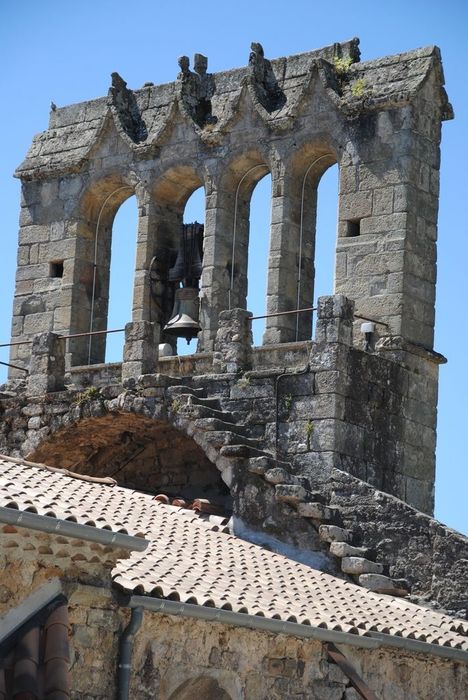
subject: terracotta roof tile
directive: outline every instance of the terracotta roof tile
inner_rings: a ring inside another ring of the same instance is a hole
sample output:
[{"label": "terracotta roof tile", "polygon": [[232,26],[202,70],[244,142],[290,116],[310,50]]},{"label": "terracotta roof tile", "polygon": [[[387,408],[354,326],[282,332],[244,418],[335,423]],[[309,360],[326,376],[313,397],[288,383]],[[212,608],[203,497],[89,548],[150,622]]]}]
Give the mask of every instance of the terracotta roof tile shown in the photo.
[{"label": "terracotta roof tile", "polygon": [[34,508],[38,514],[56,513],[56,517],[67,517],[83,524],[95,523],[94,527],[106,527],[118,532],[143,535],[151,542],[143,553],[133,552],[129,559],[119,561],[113,575],[116,586],[128,592],[167,598],[193,604],[212,606],[330,629],[364,635],[373,631],[426,641],[435,644],[468,650],[468,623],[397,598],[379,595],[220,531],[224,520],[216,516],[203,517],[190,510],[160,503],[151,496],[119,487],[85,481],[5,457],[0,457],[0,506],[13,506],[21,509]]}]

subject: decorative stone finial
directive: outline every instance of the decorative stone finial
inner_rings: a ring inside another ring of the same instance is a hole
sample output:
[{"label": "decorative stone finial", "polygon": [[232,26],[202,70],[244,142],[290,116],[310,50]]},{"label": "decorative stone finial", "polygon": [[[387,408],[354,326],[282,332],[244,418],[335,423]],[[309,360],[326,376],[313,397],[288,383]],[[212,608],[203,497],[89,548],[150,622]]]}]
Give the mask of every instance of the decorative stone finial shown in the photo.
[{"label": "decorative stone finial", "polygon": [[202,127],[216,122],[216,118],[212,116],[211,98],[215,91],[214,81],[212,75],[207,73],[208,62],[208,58],[197,52],[194,56],[194,67],[196,72],[190,71],[190,59],[186,56],[179,57],[178,62],[181,71],[178,75],[178,80],[181,84],[180,93],[182,104],[186,111],[198,126]]},{"label": "decorative stone finial", "polygon": [[278,84],[270,62],[264,56],[264,50],[262,45],[257,42],[252,42],[249,57],[249,66],[251,73],[251,79],[257,98],[263,107],[269,112],[275,111],[283,106],[287,99]]},{"label": "decorative stone finial", "polygon": [[181,70],[177,77],[178,80],[183,80],[188,78],[193,74],[190,70],[190,60],[188,56],[183,55],[178,58],[178,64]]},{"label": "decorative stone finial", "polygon": [[201,77],[205,76],[207,72],[208,58],[202,54],[196,53],[194,56],[194,68],[197,74]]},{"label": "decorative stone finial", "polygon": [[109,92],[110,103],[118,117],[119,122],[124,132],[136,143],[146,140],[147,136],[147,130],[144,122],[133,91],[127,88],[127,82],[116,72],[112,72],[111,77],[112,83]]}]

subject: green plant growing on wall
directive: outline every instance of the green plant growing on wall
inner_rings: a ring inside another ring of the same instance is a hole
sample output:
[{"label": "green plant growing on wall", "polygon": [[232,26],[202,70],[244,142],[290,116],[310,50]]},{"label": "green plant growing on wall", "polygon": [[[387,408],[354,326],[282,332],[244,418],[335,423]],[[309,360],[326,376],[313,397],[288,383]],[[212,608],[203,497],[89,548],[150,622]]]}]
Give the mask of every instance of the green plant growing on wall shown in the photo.
[{"label": "green plant growing on wall", "polygon": [[250,384],[250,379],[247,375],[243,375],[238,379],[237,384],[237,386],[242,389],[243,389],[247,388]]},{"label": "green plant growing on wall", "polygon": [[172,401],[171,406],[171,408],[170,406],[172,412],[177,414],[180,410],[182,405],[181,400],[177,398],[174,398]]},{"label": "green plant growing on wall", "polygon": [[365,80],[361,78],[358,79],[352,83],[351,87],[351,91],[353,96],[358,98],[363,96],[366,87]]},{"label": "green plant growing on wall", "polygon": [[338,75],[343,76],[347,73],[349,69],[353,62],[353,59],[350,57],[342,57],[334,56],[333,62],[335,69]]},{"label": "green plant growing on wall", "polygon": [[87,402],[96,399],[101,398],[99,388],[92,386],[86,389],[78,394],[73,401],[73,406],[81,406]]},{"label": "green plant growing on wall", "polygon": [[292,394],[288,394],[283,397],[283,402],[285,410],[288,414],[290,413],[292,406],[293,402],[293,398]]},{"label": "green plant growing on wall", "polygon": [[307,449],[310,450],[310,440],[315,428],[313,421],[310,419],[306,422],[305,426],[305,430],[307,442]]}]

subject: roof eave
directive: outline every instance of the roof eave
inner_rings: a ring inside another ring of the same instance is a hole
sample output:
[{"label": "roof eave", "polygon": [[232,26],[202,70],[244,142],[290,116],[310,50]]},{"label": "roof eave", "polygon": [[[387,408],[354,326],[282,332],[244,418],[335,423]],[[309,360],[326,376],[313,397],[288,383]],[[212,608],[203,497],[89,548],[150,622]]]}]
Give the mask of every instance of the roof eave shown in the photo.
[{"label": "roof eave", "polygon": [[6,524],[57,535],[97,543],[102,545],[134,551],[144,551],[149,543],[146,539],[108,530],[81,524],[75,522],[37,514],[8,507],[0,506],[0,523]]},{"label": "roof eave", "polygon": [[359,647],[376,649],[383,646],[394,647],[417,653],[428,654],[457,661],[468,664],[468,651],[377,632],[369,632],[364,636],[336,630],[330,630],[318,627],[216,608],[202,606],[146,596],[135,595],[130,597],[127,605],[131,608],[140,607],[148,611],[170,615],[193,618],[271,632],[277,634],[281,633],[305,639],[313,639],[323,642],[331,642]]}]

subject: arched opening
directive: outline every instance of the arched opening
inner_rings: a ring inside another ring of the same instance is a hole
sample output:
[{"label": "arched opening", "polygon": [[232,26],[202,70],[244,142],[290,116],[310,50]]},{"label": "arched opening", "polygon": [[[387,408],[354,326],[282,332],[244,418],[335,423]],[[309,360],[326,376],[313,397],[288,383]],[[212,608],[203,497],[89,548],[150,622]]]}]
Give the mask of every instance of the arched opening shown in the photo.
[{"label": "arched opening", "polygon": [[194,698],[204,698],[204,700],[232,700],[231,695],[218,683],[217,679],[206,676],[201,677],[184,682],[179,688],[170,695],[169,700],[194,700]]},{"label": "arched opening", "polygon": [[[267,174],[255,185],[250,202],[250,219],[248,248],[247,293],[247,309],[252,312],[253,316],[264,316],[266,312],[267,281],[270,236],[271,214],[271,198],[272,180],[271,175]],[[267,319],[260,319],[252,322],[253,339],[254,345],[261,345]]]},{"label": "arched opening", "polygon": [[[150,266],[151,286],[150,295],[151,299],[149,313],[150,320],[157,320],[161,326],[161,343],[166,345],[170,354],[188,354],[196,351],[197,331],[199,320],[199,289],[203,251],[204,199],[204,192],[202,180],[190,166],[182,165],[171,169],[158,179],[153,189],[153,220],[151,228],[151,261]],[[180,317],[185,313],[195,322],[189,325]],[[187,339],[192,339],[187,348]]]},{"label": "arched opening", "polygon": [[[132,306],[135,272],[135,238],[138,225],[138,210],[136,197],[132,196],[121,205],[116,214],[112,226],[110,265],[110,276],[107,321],[107,329],[113,329],[123,328],[132,318]],[[120,332],[109,334],[106,338],[105,362],[120,362],[123,356],[124,334]]]},{"label": "arched opening", "polygon": [[314,280],[314,287],[313,306],[317,306],[317,301],[320,296],[334,294],[334,277],[336,253],[339,177],[339,167],[335,162],[320,178],[317,189],[317,203],[315,245]]},{"label": "arched opening", "polygon": [[[265,243],[269,238],[271,182],[271,177],[265,178],[270,169],[261,153],[252,150],[235,158],[227,170],[220,184],[225,214],[220,234],[224,236],[218,247],[224,256],[216,261],[227,292],[224,308],[250,308],[247,303],[252,303],[255,309],[260,308],[263,313],[265,308],[265,294],[261,300],[261,285],[257,283],[262,276],[258,265],[266,265],[267,255]],[[256,195],[252,197],[255,189]]]},{"label": "arched opening", "polygon": [[[80,218],[77,230],[78,241],[77,254],[73,262],[72,279],[73,279],[70,330],[70,334],[83,334],[68,340],[67,351],[71,365],[89,365],[104,362],[106,357],[107,334],[103,332],[110,328],[108,321],[110,289],[111,258],[125,258],[127,266],[132,266],[126,276],[128,283],[124,285],[119,283],[119,272],[113,272],[112,276],[126,299],[131,299],[133,295],[134,261],[137,222],[133,213],[136,207],[134,197],[133,203],[123,209],[123,219],[129,219],[131,223],[125,223],[123,232],[117,235],[117,246],[112,246],[114,219],[122,204],[134,194],[134,186],[124,182],[117,178],[108,178],[92,185],[83,197],[80,207]],[[132,318],[125,308],[119,318],[112,317],[112,323],[119,322],[121,327]],[[115,359],[122,360],[123,333],[117,342],[121,345]],[[121,303],[126,306],[119,293],[115,292],[116,302],[115,309]]]},{"label": "arched opening", "polygon": [[207,499],[227,512],[233,507],[228,487],[223,481],[219,471],[193,439],[188,437],[167,422],[154,420],[134,413],[109,413],[98,417],[84,418],[70,427],[58,431],[27,457],[33,461],[45,463],[53,467],[65,468],[77,473],[95,477],[112,477],[119,485],[147,493],[156,494],[162,493],[171,498],[180,497],[189,501],[201,498]]},{"label": "arched opening", "polygon": [[[183,224],[189,224],[197,222],[204,225],[205,217],[205,192],[203,187],[200,187],[192,193],[186,203],[183,216]],[[178,338],[177,343],[177,355],[187,355],[196,353],[197,349],[198,339],[194,338],[188,341],[183,338]]]},{"label": "arched opening", "polygon": [[[316,300],[317,292],[322,293],[324,276],[317,285],[315,270],[318,263],[322,274],[325,267],[320,258],[324,244],[323,238],[330,242],[330,235],[317,237],[317,213],[319,184],[324,174],[337,160],[336,155],[326,144],[304,144],[286,165],[284,179],[273,202],[274,212],[274,250],[272,250],[269,274],[268,311],[281,314],[267,320],[266,342],[286,342],[308,340],[312,335],[312,314],[310,310]],[[332,204],[329,197],[324,197],[324,206],[333,212],[332,217],[336,217],[337,195]],[[319,222],[321,228],[327,228],[329,224],[323,224],[321,215]],[[330,264],[328,280],[332,275],[334,265]],[[334,246],[336,236],[334,232],[331,237]],[[317,252],[316,243],[321,247]],[[289,313],[296,310],[300,313]]]}]

